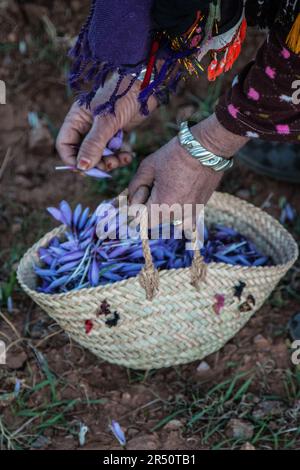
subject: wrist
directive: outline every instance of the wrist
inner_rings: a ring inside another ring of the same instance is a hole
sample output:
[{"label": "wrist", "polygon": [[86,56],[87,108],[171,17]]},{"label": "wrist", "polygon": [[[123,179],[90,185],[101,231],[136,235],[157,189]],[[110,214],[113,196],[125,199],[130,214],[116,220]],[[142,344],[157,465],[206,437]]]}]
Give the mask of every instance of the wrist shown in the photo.
[{"label": "wrist", "polygon": [[194,136],[190,129],[187,121],[183,121],[180,125],[180,129],[178,135],[178,139],[181,145],[188,153],[200,163],[204,166],[212,169],[217,172],[222,172],[231,168],[233,164],[233,158],[228,159],[213,153],[203,146],[201,142]]},{"label": "wrist", "polygon": [[172,139],[173,154],[175,158],[178,162],[178,168],[182,167],[183,168],[188,168],[193,171],[194,175],[204,176],[204,175],[208,178],[219,179],[222,173],[220,171],[219,173],[212,169],[203,165],[188,152],[180,143],[178,137]]},{"label": "wrist", "polygon": [[219,122],[215,114],[214,114],[192,127],[191,126],[191,131],[194,136],[201,144],[204,148],[216,155],[226,158],[230,158],[248,142],[249,138],[237,135],[232,133],[223,127]]}]

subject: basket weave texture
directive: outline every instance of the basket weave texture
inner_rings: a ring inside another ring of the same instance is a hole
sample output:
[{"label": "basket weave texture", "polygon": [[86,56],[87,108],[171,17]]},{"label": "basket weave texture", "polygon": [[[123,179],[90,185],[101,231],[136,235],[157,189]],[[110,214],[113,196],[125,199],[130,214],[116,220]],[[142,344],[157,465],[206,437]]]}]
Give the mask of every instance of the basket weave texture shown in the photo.
[{"label": "basket weave texture", "polygon": [[[59,227],[47,234],[26,253],[20,262],[17,274],[20,285],[31,298],[44,310],[76,341],[103,360],[131,368],[146,370],[177,365],[201,359],[218,350],[239,331],[262,305],[280,280],[294,263],[298,256],[297,244],[283,226],[269,215],[252,205],[232,196],[215,192],[205,210],[206,224],[217,223],[232,227],[251,239],[264,254],[272,257],[274,265],[267,267],[251,267],[233,266],[222,263],[211,263],[205,267],[201,256],[196,252],[194,263],[191,268],[156,271],[153,266],[147,241],[143,242],[145,257],[145,268],[139,276],[112,284],[55,295],[38,293],[35,289],[37,280],[32,265],[38,262],[38,248],[46,246],[53,237],[63,233],[64,226]],[[118,312],[120,318],[116,326],[108,327],[104,315],[98,315],[100,306],[104,301],[108,303],[112,312]],[[218,294],[225,297],[224,307],[218,315],[214,308]],[[235,295],[237,286],[241,280],[246,285],[240,298]],[[88,335],[85,330],[86,319],[93,321],[93,327]]]}]

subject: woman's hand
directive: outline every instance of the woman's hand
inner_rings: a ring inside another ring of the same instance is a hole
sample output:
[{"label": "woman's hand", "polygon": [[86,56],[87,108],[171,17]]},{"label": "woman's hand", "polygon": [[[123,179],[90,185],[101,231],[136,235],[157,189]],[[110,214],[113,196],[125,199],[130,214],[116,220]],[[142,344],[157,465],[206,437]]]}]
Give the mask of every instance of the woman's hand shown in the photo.
[{"label": "woman's hand", "polygon": [[[118,76],[114,75],[111,79],[107,81],[104,87],[99,89],[91,104],[91,109],[87,109],[75,102],[66,117],[59,133],[56,144],[57,150],[62,160],[69,165],[77,165],[79,169],[86,170],[96,166],[103,170],[110,171],[121,166],[129,165],[133,157],[126,147],[122,148],[117,155],[102,158],[103,152],[108,142],[116,133],[120,129],[128,130],[142,121],[144,117],[140,115],[139,110],[138,96],[141,82],[137,81],[125,96],[119,100],[116,104],[115,114],[107,114],[93,117],[93,110],[98,106],[108,100],[116,86]],[[154,110],[157,105],[156,99],[152,97],[149,101],[149,111]],[[120,87],[119,93],[128,87],[129,78],[125,77]]]},{"label": "woman's hand", "polygon": [[[189,204],[193,211],[197,204],[206,204],[209,199],[221,180],[223,174],[203,166],[186,151],[180,144],[178,138],[174,138],[159,150],[144,160],[141,164],[135,176],[129,186],[129,198],[131,204],[146,204],[149,213],[154,218],[150,222],[151,226],[155,226],[159,216],[154,212],[156,208],[161,213],[160,222],[169,222],[170,213],[169,207],[178,203],[181,207],[181,215],[183,206]],[[164,204],[168,205],[164,207],[153,206]],[[174,219],[178,219],[177,214]]]},{"label": "woman's hand", "polygon": [[[206,204],[222,179],[223,172],[218,172],[204,166],[194,158],[181,146],[177,137],[156,152],[145,159],[141,164],[129,187],[129,197],[132,204],[146,204],[150,214],[150,206],[165,204],[171,206],[178,203],[182,208],[186,203],[194,206],[198,204]],[[195,137],[206,149],[219,156],[230,157],[250,139],[230,133],[221,126],[214,115],[212,116],[191,129]],[[163,220],[163,211],[161,211]]]}]

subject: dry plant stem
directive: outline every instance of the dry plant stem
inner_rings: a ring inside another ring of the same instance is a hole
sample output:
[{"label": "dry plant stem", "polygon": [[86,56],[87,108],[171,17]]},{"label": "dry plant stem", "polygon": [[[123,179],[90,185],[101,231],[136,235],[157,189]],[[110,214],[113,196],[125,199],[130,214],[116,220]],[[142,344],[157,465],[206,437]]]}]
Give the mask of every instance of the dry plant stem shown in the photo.
[{"label": "dry plant stem", "polygon": [[0,168],[0,180],[1,180],[6,168],[10,161],[12,156],[12,150],[10,146],[7,150]]},{"label": "dry plant stem", "polygon": [[13,324],[8,320],[4,314],[0,311],[0,316],[10,327],[13,331],[17,337],[17,338],[21,339],[21,337],[19,333]]}]

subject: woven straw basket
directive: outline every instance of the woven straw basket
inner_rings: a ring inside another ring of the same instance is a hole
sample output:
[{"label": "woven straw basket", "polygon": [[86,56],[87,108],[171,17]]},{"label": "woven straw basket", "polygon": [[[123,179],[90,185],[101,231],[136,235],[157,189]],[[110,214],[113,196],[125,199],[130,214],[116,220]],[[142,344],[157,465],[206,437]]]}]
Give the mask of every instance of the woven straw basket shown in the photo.
[{"label": "woven straw basket", "polygon": [[[145,267],[139,276],[113,284],[56,295],[43,294],[35,291],[36,281],[33,264],[38,262],[37,248],[47,245],[52,237],[63,233],[64,225],[46,235],[25,254],[18,267],[18,279],[25,292],[38,304],[76,341],[104,360],[131,368],[147,370],[181,364],[200,359],[218,350],[239,331],[261,306],[281,279],[297,259],[298,253],[297,244],[289,233],[272,217],[252,205],[227,194],[215,193],[206,208],[206,224],[217,223],[234,228],[254,241],[263,253],[272,257],[274,265],[269,267],[246,267],[215,263],[204,265],[201,255],[196,250],[193,264],[191,268],[156,271],[153,266],[147,240],[143,241]],[[106,300],[112,312],[118,311],[120,318],[116,326],[108,327],[104,315],[98,315],[100,304]],[[214,307],[218,293],[225,296],[225,307],[217,314]],[[235,293],[240,281],[247,283],[239,300]],[[92,320],[93,327],[89,335],[85,331],[85,320]]]}]

